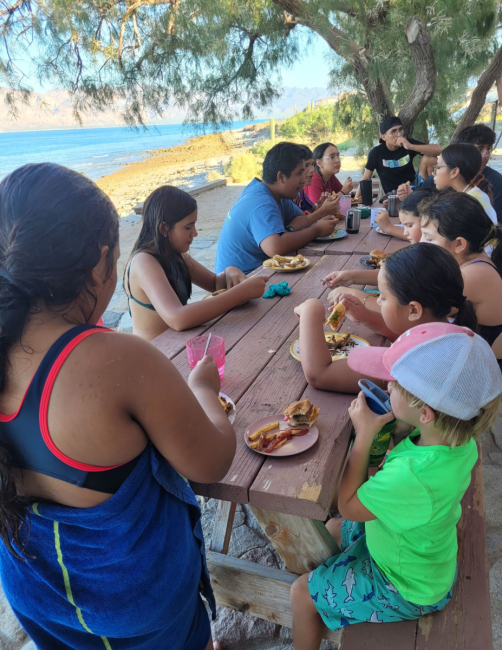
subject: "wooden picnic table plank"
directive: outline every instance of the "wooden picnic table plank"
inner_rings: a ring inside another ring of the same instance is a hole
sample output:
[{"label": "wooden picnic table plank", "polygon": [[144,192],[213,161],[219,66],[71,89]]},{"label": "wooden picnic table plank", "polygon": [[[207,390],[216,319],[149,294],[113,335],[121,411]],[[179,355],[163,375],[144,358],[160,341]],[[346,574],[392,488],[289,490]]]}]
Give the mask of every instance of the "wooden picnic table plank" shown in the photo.
[{"label": "wooden picnic table plank", "polygon": [[[206,332],[216,323],[220,320],[225,317],[225,313],[223,315],[199,326],[188,330],[180,331],[169,329],[164,332],[153,340],[152,344],[165,354],[170,360],[178,354],[185,349],[187,341],[191,338],[202,335]],[[276,273],[273,270],[260,267],[247,275],[249,277],[262,272],[270,278]],[[255,310],[258,301],[251,301],[251,309]]]},{"label": "wooden picnic table plank", "polygon": [[[235,345],[248,334],[251,329],[279,303],[280,297],[253,300],[243,305],[235,307],[209,326],[205,331],[224,338],[226,356]],[[190,372],[185,346],[171,360],[186,380]],[[273,283],[279,283],[286,280],[292,288],[301,280],[305,273],[300,271],[296,273],[282,273],[270,272],[274,275]],[[186,340],[199,335],[193,330],[188,330],[183,334],[186,334]],[[162,336],[169,340],[171,336],[170,330],[157,338],[154,343],[158,348],[158,341]],[[312,267],[321,259],[311,257]],[[226,362],[225,378],[228,377],[227,360]],[[237,395],[233,393],[232,398],[238,399]],[[224,379],[224,391],[227,387]],[[261,269],[266,272],[266,268]]]},{"label": "wooden picnic table plank", "polygon": [[[269,458],[262,466],[249,491],[249,501],[251,506],[310,518],[324,520],[330,508],[349,445],[352,426],[347,410],[354,396],[345,394],[318,390],[308,385],[300,399],[308,399],[320,408],[320,416],[317,424],[320,434],[318,442],[310,449],[296,456],[285,458]],[[349,331],[369,341],[371,345],[383,345],[385,339],[361,324],[355,324],[345,317],[340,327],[340,331]],[[289,354],[289,359],[285,359],[285,363],[301,365]],[[299,337],[299,331],[295,329],[295,338]],[[328,292],[321,297],[325,300]],[[358,256],[351,256],[352,261]]]},{"label": "wooden picnic table plank", "polygon": [[[291,336],[299,323],[293,311],[294,306],[309,298],[321,296],[326,290],[320,282],[326,274],[324,265],[329,258],[324,257],[305,273],[295,285],[290,295],[282,299],[232,349],[226,357],[225,378],[223,384],[224,391],[238,403],[237,415],[234,425],[237,435],[237,451],[230,470],[221,482],[209,485],[192,484],[197,494],[247,504],[249,488],[264,461],[264,457],[250,451],[244,443],[243,434],[248,425],[260,417],[281,412],[291,402],[297,400],[305,389],[306,381],[300,366],[285,365],[283,356],[277,353],[284,345],[289,349]],[[346,257],[335,258],[329,257],[330,268],[337,264],[342,269]]]}]

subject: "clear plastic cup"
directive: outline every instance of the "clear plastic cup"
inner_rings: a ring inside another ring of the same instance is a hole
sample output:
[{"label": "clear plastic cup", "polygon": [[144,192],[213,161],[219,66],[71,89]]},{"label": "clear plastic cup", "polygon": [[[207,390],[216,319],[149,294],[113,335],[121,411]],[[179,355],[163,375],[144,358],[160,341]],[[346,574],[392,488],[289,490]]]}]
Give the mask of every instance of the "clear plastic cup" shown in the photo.
[{"label": "clear plastic cup", "polygon": [[339,209],[340,213],[344,215],[345,217],[347,216],[347,212],[351,207],[351,196],[349,195],[347,196],[341,196],[339,202]]},{"label": "clear plastic cup", "polygon": [[[203,357],[208,338],[208,335],[201,335],[193,338],[187,341],[186,345],[188,360],[191,369],[193,369]],[[225,364],[225,346],[224,339],[218,336],[212,335],[210,344],[207,352],[213,359],[217,366],[220,377],[220,379],[223,379]]]}]

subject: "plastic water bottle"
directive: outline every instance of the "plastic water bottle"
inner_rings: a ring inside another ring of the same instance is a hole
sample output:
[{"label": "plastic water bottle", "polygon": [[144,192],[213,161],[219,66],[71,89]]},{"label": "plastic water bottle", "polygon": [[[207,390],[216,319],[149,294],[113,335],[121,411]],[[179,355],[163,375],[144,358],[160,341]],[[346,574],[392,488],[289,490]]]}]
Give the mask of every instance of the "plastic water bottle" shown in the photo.
[{"label": "plastic water bottle", "polygon": [[[390,396],[374,383],[368,380],[360,380],[358,383],[365,395],[368,406],[374,412],[379,415],[390,412],[392,409],[390,402]],[[378,467],[384,459],[390,443],[390,439],[394,428],[395,418],[386,424],[382,428],[376,435],[371,446],[369,464],[370,467]]]}]

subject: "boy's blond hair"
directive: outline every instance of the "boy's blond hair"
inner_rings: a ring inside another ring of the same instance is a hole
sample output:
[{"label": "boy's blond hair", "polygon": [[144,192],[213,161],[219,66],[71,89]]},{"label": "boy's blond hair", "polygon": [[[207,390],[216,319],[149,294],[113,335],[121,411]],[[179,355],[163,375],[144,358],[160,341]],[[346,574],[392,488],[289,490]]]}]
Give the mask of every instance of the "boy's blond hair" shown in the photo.
[{"label": "boy's blond hair", "polygon": [[[490,429],[496,419],[502,398],[502,393],[480,409],[480,414],[468,420],[462,420],[433,409],[435,416],[435,420],[434,424],[435,428],[443,434],[445,439],[452,448],[466,444],[471,439],[476,439]],[[410,393],[397,382],[392,382],[393,388],[397,389],[406,400],[411,408],[416,408],[421,409],[426,406],[431,407],[421,400]]]}]

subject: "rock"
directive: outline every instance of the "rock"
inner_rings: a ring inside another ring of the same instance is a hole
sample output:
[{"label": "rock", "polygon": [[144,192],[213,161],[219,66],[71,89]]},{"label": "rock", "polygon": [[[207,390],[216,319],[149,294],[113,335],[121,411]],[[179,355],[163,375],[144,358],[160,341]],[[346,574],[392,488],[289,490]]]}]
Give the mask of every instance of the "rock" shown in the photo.
[{"label": "rock", "polygon": [[274,554],[270,548],[264,547],[266,548],[255,548],[248,551],[241,555],[239,559],[246,560],[252,562],[272,568],[279,569],[279,565]]},{"label": "rock", "polygon": [[502,450],[502,415],[499,410],[499,414],[495,422],[493,429],[493,436],[496,443],[498,447]]},{"label": "rock", "polygon": [[245,525],[243,525],[233,529],[229,551],[229,555],[238,558],[254,549],[262,549],[269,545],[267,540],[256,534],[254,530]]},{"label": "rock", "polygon": [[502,647],[502,557],[494,564],[490,570],[490,586],[491,608],[492,627],[493,639],[493,646],[494,650],[500,650]]},{"label": "rock", "polygon": [[487,526],[497,526],[502,525],[502,469],[498,466],[484,465],[483,469],[485,494],[486,512],[486,522]]},{"label": "rock", "polygon": [[132,328],[132,318],[128,312],[125,312],[123,315],[117,328],[119,332],[128,332],[132,333],[133,329]]},{"label": "rock", "polygon": [[0,585],[0,650],[19,650],[29,639],[12,611],[12,610]]},{"label": "rock", "polygon": [[123,312],[117,312],[108,310],[104,312],[102,319],[105,327],[112,328],[116,328],[123,315]]},{"label": "rock", "polygon": [[278,639],[280,630],[280,626],[272,623],[268,621],[245,615],[239,612],[218,606],[217,611],[217,619],[213,624],[213,640],[220,641],[224,650],[237,650],[241,644],[246,643],[246,647],[253,641],[260,641],[256,647],[263,649],[270,647],[272,639]]},{"label": "rock", "polygon": [[490,461],[496,465],[502,465],[502,453],[501,453],[493,452],[495,453],[490,453],[489,456]]}]

